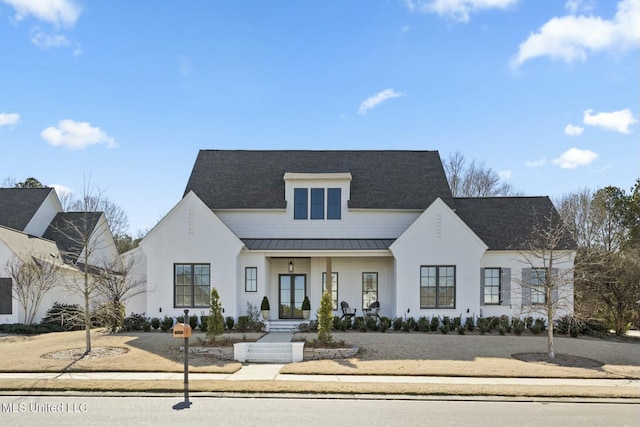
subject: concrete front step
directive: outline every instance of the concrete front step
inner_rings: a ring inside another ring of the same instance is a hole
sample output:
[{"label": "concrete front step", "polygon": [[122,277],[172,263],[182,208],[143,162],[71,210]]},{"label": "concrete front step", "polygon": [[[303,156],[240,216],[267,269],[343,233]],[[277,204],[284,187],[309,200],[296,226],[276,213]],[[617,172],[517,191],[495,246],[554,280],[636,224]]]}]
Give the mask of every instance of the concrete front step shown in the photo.
[{"label": "concrete front step", "polygon": [[257,343],[240,343],[234,344],[234,359],[241,362],[264,363],[285,363],[298,362],[303,360],[303,350],[304,342],[286,343]]},{"label": "concrete front step", "polygon": [[269,321],[265,322],[267,331],[272,332],[299,332],[299,325],[303,323],[309,324],[309,320],[306,321],[301,319],[299,320],[283,320]]}]

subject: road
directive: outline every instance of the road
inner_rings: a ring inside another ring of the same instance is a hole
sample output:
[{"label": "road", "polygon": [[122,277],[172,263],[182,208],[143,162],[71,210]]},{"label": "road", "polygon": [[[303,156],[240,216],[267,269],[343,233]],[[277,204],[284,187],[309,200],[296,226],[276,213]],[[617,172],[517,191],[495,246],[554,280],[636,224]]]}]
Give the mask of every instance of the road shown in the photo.
[{"label": "road", "polygon": [[184,409],[175,409],[183,403],[183,397],[134,397],[0,396],[0,424],[4,426],[76,426],[160,426],[169,425],[192,426],[302,426],[306,427],[323,426],[357,427],[364,426],[404,427],[409,426],[506,426],[513,427],[534,426],[593,427],[640,426],[640,405],[627,403],[532,402],[484,401],[347,399],[314,398],[191,397],[191,407]]}]

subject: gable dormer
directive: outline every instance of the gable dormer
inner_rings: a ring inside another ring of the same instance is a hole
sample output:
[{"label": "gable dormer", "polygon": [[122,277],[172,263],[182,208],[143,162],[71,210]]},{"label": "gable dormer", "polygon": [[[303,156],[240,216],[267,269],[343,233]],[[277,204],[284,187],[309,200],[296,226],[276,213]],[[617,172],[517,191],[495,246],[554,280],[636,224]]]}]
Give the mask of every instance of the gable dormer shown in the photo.
[{"label": "gable dormer", "polygon": [[352,177],[350,173],[296,173],[286,172],[283,178],[285,185],[285,196],[287,216],[296,220],[341,220],[350,200],[350,185]]}]

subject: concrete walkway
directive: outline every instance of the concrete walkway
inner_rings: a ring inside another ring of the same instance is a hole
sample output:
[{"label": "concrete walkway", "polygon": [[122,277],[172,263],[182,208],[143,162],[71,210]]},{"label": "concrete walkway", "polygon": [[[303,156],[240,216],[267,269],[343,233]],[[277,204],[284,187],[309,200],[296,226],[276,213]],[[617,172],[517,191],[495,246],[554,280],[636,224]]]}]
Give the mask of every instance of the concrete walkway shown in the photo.
[{"label": "concrete walkway", "polygon": [[[279,374],[280,369],[285,365],[279,364],[246,364],[238,371],[232,374],[189,373],[189,380],[260,381],[281,381],[357,383],[436,384],[463,385],[528,385],[551,386],[610,387],[634,388],[640,391],[640,380],[634,379],[591,379],[569,378],[508,378],[486,377],[449,377],[427,376],[389,376],[367,375],[305,375]],[[84,372],[82,373],[0,373],[0,379],[83,380],[183,380],[184,373],[146,372]]]}]

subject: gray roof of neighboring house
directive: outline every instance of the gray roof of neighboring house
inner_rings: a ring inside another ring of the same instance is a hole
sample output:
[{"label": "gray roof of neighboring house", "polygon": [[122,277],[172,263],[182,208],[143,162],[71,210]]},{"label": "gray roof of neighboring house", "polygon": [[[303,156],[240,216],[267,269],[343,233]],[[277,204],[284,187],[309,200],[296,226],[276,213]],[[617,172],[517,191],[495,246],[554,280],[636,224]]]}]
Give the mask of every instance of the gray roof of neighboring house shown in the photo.
[{"label": "gray roof of neighboring house", "polygon": [[[526,250],[532,238],[532,233],[536,226],[541,227],[551,218],[555,221],[559,220],[559,216],[553,204],[549,198],[545,197],[498,197],[476,198],[455,198],[456,213],[488,246],[490,250]],[[575,249],[577,245],[575,241],[567,231],[562,237],[559,246],[555,249]]]},{"label": "gray roof of neighboring house", "polygon": [[16,230],[23,231],[51,192],[54,188],[0,188],[0,225],[11,228]]},{"label": "gray roof of neighboring house", "polygon": [[284,251],[299,250],[387,250],[396,239],[241,239],[249,250],[280,250]]},{"label": "gray roof of neighboring house", "polygon": [[76,263],[84,247],[84,242],[91,234],[95,229],[103,212],[61,212],[56,215],[42,237],[55,241],[66,263]]},{"label": "gray roof of neighboring house", "polygon": [[452,207],[453,200],[439,154],[435,151],[351,151],[259,150],[201,150],[198,155],[185,190],[185,195],[192,190],[212,209],[257,208],[262,209],[285,208],[285,184],[283,179],[285,172],[296,173],[352,173],[350,208],[408,209],[426,209],[438,196]]},{"label": "gray roof of neighboring house", "polygon": [[45,258],[50,255],[52,259],[60,257],[58,249],[53,241],[47,239],[41,238],[24,233],[8,227],[0,226],[0,240],[13,252],[19,257],[25,261],[28,256]]}]

